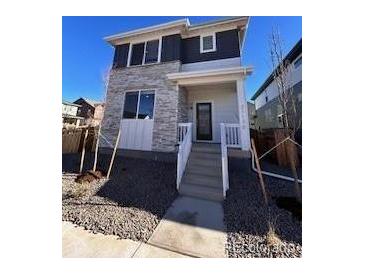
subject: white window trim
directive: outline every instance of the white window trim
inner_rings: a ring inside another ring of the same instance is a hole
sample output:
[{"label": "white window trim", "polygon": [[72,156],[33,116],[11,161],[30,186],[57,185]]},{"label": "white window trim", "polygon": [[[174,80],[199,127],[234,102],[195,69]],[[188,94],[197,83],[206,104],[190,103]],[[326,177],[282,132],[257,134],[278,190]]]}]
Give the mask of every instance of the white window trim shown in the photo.
[{"label": "white window trim", "polygon": [[[152,65],[161,63],[162,44],[162,36],[158,37],[160,38],[155,39],[151,39],[143,42],[143,41],[132,43],[130,43],[129,47],[128,56],[127,67],[135,67],[147,65]],[[159,41],[158,52],[158,58],[157,62],[145,64],[146,50],[147,42],[151,41],[155,41],[153,40],[157,40]],[[144,43],[144,49],[142,63],[141,65],[131,65],[131,61],[133,45],[138,44],[142,44],[140,43]]]},{"label": "white window trim", "polygon": [[[216,33],[210,33],[208,34],[200,35],[200,53],[204,53],[217,51],[216,50]],[[204,50],[203,47],[203,38],[205,37],[209,37],[207,36],[212,36],[213,43],[213,47],[212,49]]]},{"label": "white window trim", "polygon": [[295,67],[295,63],[301,58],[302,58],[302,55],[301,55],[299,56],[293,61],[293,65],[294,69],[297,69],[295,70],[299,69],[302,65],[301,63],[298,67]]},{"label": "white window trim", "polygon": [[[139,109],[140,102],[140,98],[141,92],[146,91],[150,91],[154,93],[154,97],[153,114],[153,118],[148,120],[154,120],[155,116],[156,99],[156,95],[157,93],[155,89],[140,89],[138,90],[129,90],[125,91],[124,96],[123,106],[122,115],[122,120],[144,120],[142,119],[138,119]],[[133,92],[138,92],[138,96],[136,113],[136,117],[134,118],[123,118],[125,102],[125,98],[127,94],[127,93],[131,93]]]}]

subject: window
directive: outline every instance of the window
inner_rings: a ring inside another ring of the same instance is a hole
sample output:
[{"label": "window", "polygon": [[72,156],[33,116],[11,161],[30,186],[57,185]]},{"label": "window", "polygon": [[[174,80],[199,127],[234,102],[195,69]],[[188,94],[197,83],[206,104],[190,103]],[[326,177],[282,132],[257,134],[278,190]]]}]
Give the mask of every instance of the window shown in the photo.
[{"label": "window", "polygon": [[159,40],[153,40],[145,42],[132,45],[129,66],[140,65],[155,63],[159,62],[159,47],[160,45]]},{"label": "window", "polygon": [[145,59],[144,63],[146,64],[150,63],[154,63],[158,62],[159,41],[160,40],[154,40],[152,41],[148,41],[146,45],[145,55]]},{"label": "window", "polygon": [[123,119],[136,119],[138,116],[138,119],[153,119],[154,107],[154,100],[155,96],[154,91],[138,91],[134,92],[126,92],[125,99],[123,115]]},{"label": "window", "polygon": [[265,95],[265,101],[267,104],[268,100],[268,95]]},{"label": "window", "polygon": [[294,66],[296,70],[299,66],[303,65],[302,64],[302,57],[299,57],[294,63]]},{"label": "window", "polygon": [[132,47],[131,58],[130,63],[131,67],[133,65],[141,65],[143,61],[144,51],[144,43],[140,43],[138,44],[134,44]]},{"label": "window", "polygon": [[213,35],[200,36],[200,52],[202,53],[216,51],[216,39],[215,34],[211,34]]},{"label": "window", "polygon": [[125,96],[124,110],[123,113],[123,119],[135,119],[136,117],[137,112],[138,96],[138,92],[127,92]]},{"label": "window", "polygon": [[152,91],[141,91],[140,94],[140,98],[138,114],[138,119],[153,119],[154,101],[154,92]]}]

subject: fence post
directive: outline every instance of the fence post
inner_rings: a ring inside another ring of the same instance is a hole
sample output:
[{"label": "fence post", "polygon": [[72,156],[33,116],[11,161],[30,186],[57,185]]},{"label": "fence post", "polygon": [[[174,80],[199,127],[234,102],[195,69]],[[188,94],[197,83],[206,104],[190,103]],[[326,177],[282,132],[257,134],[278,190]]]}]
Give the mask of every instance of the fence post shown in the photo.
[{"label": "fence post", "polygon": [[81,157],[80,168],[79,173],[81,174],[82,172],[84,160],[85,149],[86,141],[88,134],[89,129],[86,129],[86,130],[83,142],[82,153]]},{"label": "fence post", "polygon": [[121,130],[119,129],[117,138],[114,148],[112,156],[108,170],[107,175],[107,179],[109,179],[110,174],[114,159],[115,155],[119,142],[120,134]]},{"label": "fence post", "polygon": [[265,204],[268,205],[268,200],[264,182],[259,161],[256,150],[254,139],[251,139],[253,154],[254,154],[255,162],[257,167],[259,178],[260,183],[262,191],[264,198]]}]

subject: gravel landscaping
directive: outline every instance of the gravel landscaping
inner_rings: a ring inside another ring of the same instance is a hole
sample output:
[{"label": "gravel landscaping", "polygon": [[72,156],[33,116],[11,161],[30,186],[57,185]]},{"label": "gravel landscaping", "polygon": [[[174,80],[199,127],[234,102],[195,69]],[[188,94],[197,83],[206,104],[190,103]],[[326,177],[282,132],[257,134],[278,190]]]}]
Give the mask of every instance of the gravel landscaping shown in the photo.
[{"label": "gravel landscaping", "polygon": [[[291,212],[277,206],[275,199],[271,199],[267,209],[265,205],[256,174],[250,171],[249,162],[243,163],[243,161],[235,160],[230,159],[229,168],[230,188],[227,193],[227,197],[224,203],[225,222],[227,226],[227,243],[226,247],[229,257],[294,257],[301,257],[302,251],[302,224]],[[293,187],[293,183],[264,176],[264,179],[267,187],[272,197],[294,197]],[[268,222],[272,223],[275,233],[270,233]],[[280,241],[276,242],[278,236]]]},{"label": "gravel landscaping", "polygon": [[[159,222],[170,205],[177,196],[176,185],[176,164],[160,162],[151,160],[126,158],[118,156],[116,157],[110,179],[101,179],[88,183],[79,184],[75,182],[80,156],[75,154],[63,155],[62,198],[62,220],[70,221],[96,233],[112,234],[124,239],[147,242]],[[105,172],[110,155],[101,155],[99,168]],[[92,155],[86,155],[84,166],[86,170],[91,168],[93,159]]]}]

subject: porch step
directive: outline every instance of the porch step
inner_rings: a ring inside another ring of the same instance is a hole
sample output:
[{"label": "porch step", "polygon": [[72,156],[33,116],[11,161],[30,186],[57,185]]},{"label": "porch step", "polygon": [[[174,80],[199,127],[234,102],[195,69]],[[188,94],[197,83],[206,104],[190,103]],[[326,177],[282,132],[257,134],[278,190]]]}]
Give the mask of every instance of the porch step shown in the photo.
[{"label": "porch step", "polygon": [[190,171],[186,172],[182,180],[183,185],[184,183],[194,185],[204,186],[216,188],[221,188],[222,186],[222,179],[221,175],[217,176],[207,175],[192,173]]},{"label": "porch step", "polygon": [[196,152],[211,153],[219,154],[221,153],[221,149],[219,144],[214,144],[198,143],[194,143],[192,146],[192,152]]},{"label": "porch step", "polygon": [[189,165],[187,166],[193,166],[208,167],[217,168],[221,168],[222,163],[221,162],[221,158],[215,159],[201,159],[196,157],[192,157],[192,155],[191,154],[187,164]]},{"label": "porch step", "polygon": [[223,187],[221,165],[221,154],[220,145],[215,144],[197,143],[193,143],[192,148],[180,186],[179,191],[180,194],[204,199],[218,201],[223,201]]},{"label": "porch step", "polygon": [[204,176],[205,175],[210,176],[221,177],[222,172],[221,171],[221,165],[216,166],[202,165],[200,163],[196,164],[197,163],[191,163],[189,160],[188,162],[185,171],[190,174],[195,174]]},{"label": "porch step", "polygon": [[211,153],[201,152],[191,151],[189,158],[190,161],[190,159],[199,160],[214,160],[218,161],[221,160],[221,154],[219,153]]},{"label": "porch step", "polygon": [[182,183],[179,190],[180,194],[193,197],[199,198],[216,201],[221,201],[223,200],[223,196],[222,189],[218,188],[214,188],[205,186],[193,185],[194,184]]}]

